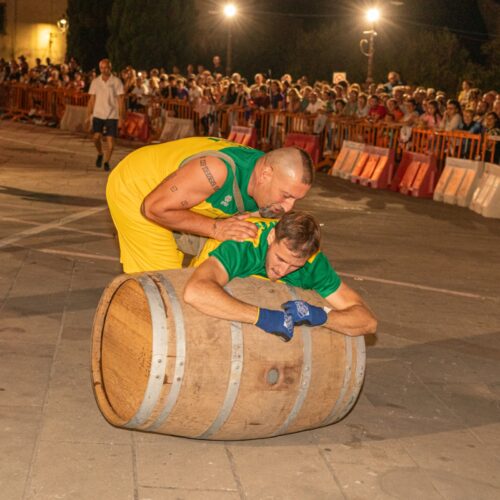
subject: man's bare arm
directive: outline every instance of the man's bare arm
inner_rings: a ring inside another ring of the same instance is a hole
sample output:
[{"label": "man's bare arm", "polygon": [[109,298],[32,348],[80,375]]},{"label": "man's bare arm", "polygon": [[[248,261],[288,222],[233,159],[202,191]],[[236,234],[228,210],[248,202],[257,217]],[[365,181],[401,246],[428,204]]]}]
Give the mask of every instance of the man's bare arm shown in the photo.
[{"label": "man's bare arm", "polygon": [[209,197],[223,185],[227,176],[226,166],[220,159],[208,156],[192,160],[169,176],[149,194],[144,199],[141,209],[142,214],[148,219],[168,229],[196,234],[213,238],[220,241],[231,240],[241,241],[256,236],[257,229],[254,224],[244,221],[245,215],[240,215],[225,219],[216,220],[193,212],[189,210]]},{"label": "man's bare arm", "polygon": [[223,287],[228,283],[228,276],[225,269],[216,258],[210,257],[197,268],[188,281],[184,290],[184,301],[205,314],[222,319],[236,321],[254,324],[257,319],[259,308],[253,305],[238,300],[225,291]]},{"label": "man's bare arm", "polygon": [[326,297],[326,301],[335,309],[329,312],[327,321],[324,326],[334,331],[351,336],[356,336],[375,333],[377,328],[377,320],[359,295],[352,289],[343,282],[337,291]]}]

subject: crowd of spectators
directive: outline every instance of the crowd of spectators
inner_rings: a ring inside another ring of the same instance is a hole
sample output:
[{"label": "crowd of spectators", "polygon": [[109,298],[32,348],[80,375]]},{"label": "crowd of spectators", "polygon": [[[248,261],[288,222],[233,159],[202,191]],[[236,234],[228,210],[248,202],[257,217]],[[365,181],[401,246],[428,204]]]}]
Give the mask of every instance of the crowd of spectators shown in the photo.
[{"label": "crowd of spectators", "polygon": [[[221,107],[244,110],[247,117],[251,117],[254,110],[281,110],[291,113],[300,113],[362,119],[375,123],[401,124],[402,137],[414,127],[447,131],[461,130],[476,133],[500,134],[500,93],[495,90],[482,91],[465,79],[457,96],[449,95],[440,90],[403,84],[397,72],[391,71],[388,75],[386,83],[363,85],[341,81],[334,83],[323,81],[309,82],[305,75],[295,81],[289,73],[278,79],[267,78],[261,73],[256,73],[251,82],[235,71],[231,76],[224,76],[220,58],[214,55],[212,68],[188,65],[185,72],[174,66],[168,74],[162,67],[149,70],[137,70],[129,66],[119,72],[126,93],[128,110],[144,111],[154,98],[166,98],[183,100],[191,104],[200,117],[204,132],[209,133],[217,112]],[[94,70],[84,73],[74,58],[63,64],[54,64],[47,58],[44,64],[37,58],[33,67],[29,67],[25,57],[21,56],[16,60],[6,61],[0,58],[0,82],[19,82],[31,85],[73,89],[86,93],[92,80],[97,76]]]}]

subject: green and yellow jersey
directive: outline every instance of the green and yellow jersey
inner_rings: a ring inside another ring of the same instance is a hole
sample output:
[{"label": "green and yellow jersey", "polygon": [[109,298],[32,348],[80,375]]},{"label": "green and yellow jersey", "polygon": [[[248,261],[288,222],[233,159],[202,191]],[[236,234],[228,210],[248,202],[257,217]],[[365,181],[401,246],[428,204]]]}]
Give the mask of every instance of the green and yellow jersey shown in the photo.
[{"label": "green and yellow jersey", "polygon": [[[230,280],[237,277],[257,276],[267,278],[265,266],[268,243],[267,239],[270,232],[279,221],[275,219],[248,218],[248,221],[255,223],[258,228],[258,233],[255,239],[249,239],[242,242],[230,241],[221,242],[214,240],[208,240],[199,256],[190,264],[196,267],[211,256],[216,258],[226,270]],[[280,281],[304,289],[310,289],[315,291],[324,298],[335,292],[341,284],[341,280],[330,264],[323,252],[319,251],[310,257],[303,267],[285,276]]]},{"label": "green and yellow jersey", "polygon": [[[130,214],[134,212],[139,216],[140,207],[145,197],[152,191],[167,177],[182,166],[192,157],[206,153],[220,152],[230,158],[235,164],[236,179],[242,198],[244,211],[254,212],[259,208],[256,203],[248,194],[248,183],[257,161],[264,153],[255,149],[228,141],[224,139],[205,137],[197,137],[183,139],[161,144],[146,146],[138,149],[127,156],[110,174],[107,189],[108,199],[111,203],[126,196]],[[211,218],[226,218],[238,213],[233,187],[234,177],[233,170],[226,159],[221,158],[226,165],[227,171],[227,177],[223,185],[207,199],[189,210]]]}]

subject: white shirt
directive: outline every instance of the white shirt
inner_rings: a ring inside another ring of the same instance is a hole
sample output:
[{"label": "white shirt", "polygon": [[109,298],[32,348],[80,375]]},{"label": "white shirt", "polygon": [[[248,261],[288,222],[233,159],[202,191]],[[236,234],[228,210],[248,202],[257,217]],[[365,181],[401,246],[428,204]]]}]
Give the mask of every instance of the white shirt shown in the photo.
[{"label": "white shirt", "polygon": [[120,79],[111,74],[107,81],[102,80],[102,75],[101,75],[92,81],[89,91],[89,95],[95,95],[95,103],[92,116],[101,119],[119,119],[119,103],[118,96],[123,95],[124,91],[123,85]]}]

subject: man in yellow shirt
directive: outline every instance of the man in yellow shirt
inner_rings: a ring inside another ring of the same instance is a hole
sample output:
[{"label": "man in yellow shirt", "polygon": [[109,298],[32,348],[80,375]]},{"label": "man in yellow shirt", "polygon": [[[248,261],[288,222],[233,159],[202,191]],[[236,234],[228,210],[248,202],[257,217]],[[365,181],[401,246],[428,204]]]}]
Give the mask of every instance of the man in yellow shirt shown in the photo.
[{"label": "man in yellow shirt", "polygon": [[219,138],[189,138],[157,145],[143,147],[131,153],[112,171],[108,181],[106,195],[111,214],[118,233],[122,265],[126,273],[181,268],[183,255],[176,242],[173,232],[194,234],[222,241],[231,240],[240,241],[257,236],[256,225],[244,220],[251,213],[258,213],[265,217],[278,217],[292,209],[295,202],[307,195],[313,180],[314,170],[310,155],[297,148],[283,148],[266,153]]}]

